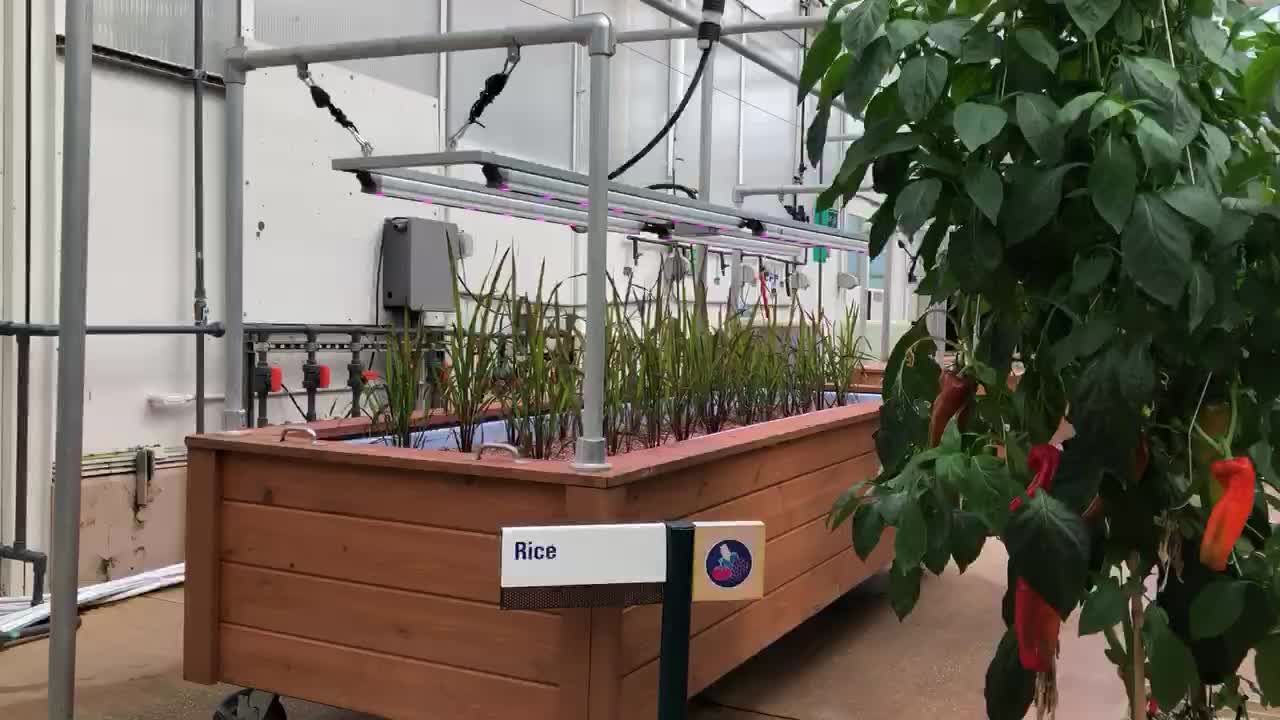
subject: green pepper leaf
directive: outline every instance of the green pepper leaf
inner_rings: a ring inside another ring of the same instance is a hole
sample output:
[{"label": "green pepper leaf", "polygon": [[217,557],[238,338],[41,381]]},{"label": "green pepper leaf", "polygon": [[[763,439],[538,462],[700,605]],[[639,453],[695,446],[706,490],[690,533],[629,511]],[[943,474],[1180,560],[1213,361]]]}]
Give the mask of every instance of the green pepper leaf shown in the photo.
[{"label": "green pepper leaf", "polygon": [[1257,111],[1270,106],[1276,93],[1276,86],[1280,79],[1280,46],[1275,46],[1257,56],[1248,66],[1244,75],[1243,91],[1249,111]]},{"label": "green pepper leaf", "polygon": [[1096,35],[1110,20],[1119,8],[1121,4],[1120,0],[1066,0],[1065,4],[1069,13],[1076,24],[1085,34],[1087,39],[1092,41]]},{"label": "green pepper leaf", "polygon": [[1050,222],[1056,214],[1062,198],[1063,177],[1077,164],[1070,164],[1051,168],[1033,167],[1016,167],[1010,173],[1011,181],[1009,202],[1004,203],[1001,222],[1008,245],[1015,245],[1031,237]]},{"label": "green pepper leaf", "polygon": [[1131,215],[1138,182],[1138,171],[1136,159],[1127,141],[1117,133],[1110,133],[1099,145],[1089,177],[1090,197],[1095,208],[1103,219],[1118,232],[1123,230]]},{"label": "green pepper leaf", "polygon": [[951,548],[952,556],[961,574],[979,557],[987,536],[987,528],[979,517],[972,512],[956,510],[954,514],[951,529]]},{"label": "green pepper leaf", "polygon": [[884,77],[894,65],[897,53],[891,48],[889,39],[884,36],[874,39],[858,57],[857,62],[851,66],[845,77],[843,96],[847,111],[854,116],[860,116],[873,96],[879,88]]},{"label": "green pepper leaf", "polygon": [[1216,194],[1204,186],[1180,184],[1163,191],[1160,196],[1166,203],[1185,216],[1199,223],[1210,231],[1216,230],[1222,219],[1222,206]]},{"label": "green pepper leaf", "polygon": [[1077,122],[1084,112],[1092,108],[1105,94],[1099,91],[1093,91],[1075,97],[1062,107],[1058,114],[1057,123],[1065,128],[1069,128]]},{"label": "green pepper leaf", "polygon": [[1024,94],[1018,96],[1016,100],[1016,115],[1019,126],[1027,142],[1041,159],[1048,163],[1055,163],[1060,160],[1063,152],[1063,129],[1055,123],[1061,109],[1048,97],[1041,94]]},{"label": "green pepper leaf", "polygon": [[1152,695],[1161,707],[1175,707],[1190,691],[1198,686],[1199,678],[1195,660],[1187,646],[1168,626],[1163,612],[1151,612],[1148,616],[1148,627],[1151,631],[1151,647],[1149,653]]},{"label": "green pepper leaf", "polygon": [[908,499],[903,505],[896,523],[895,548],[895,563],[900,563],[908,567],[919,565],[927,549],[928,537],[928,528],[922,511],[918,502]]},{"label": "green pepper leaf", "polygon": [[1107,251],[1101,251],[1081,258],[1077,261],[1073,271],[1070,293],[1074,295],[1088,295],[1099,287],[1108,277],[1114,265],[1114,255]]},{"label": "green pepper leaf", "polygon": [[1014,35],[1016,40],[1026,53],[1035,60],[1042,64],[1052,72],[1057,70],[1059,54],[1055,46],[1047,39],[1041,31],[1035,28],[1022,28],[1015,31]]},{"label": "green pepper leaf", "polygon": [[880,541],[885,527],[884,520],[874,503],[868,503],[860,506],[854,515],[853,520],[852,534],[854,551],[861,560],[865,561],[876,548]]},{"label": "green pepper leaf", "polygon": [[962,52],[962,40],[976,24],[973,19],[956,17],[946,19],[932,24],[927,32],[931,41],[946,53],[954,57],[959,58]]},{"label": "green pepper leaf", "polygon": [[1128,598],[1115,578],[1106,578],[1098,583],[1085,599],[1079,620],[1079,633],[1081,637],[1104,631],[1122,623],[1126,615]]},{"label": "green pepper leaf", "polygon": [[900,621],[904,619],[914,609],[919,597],[920,585],[923,575],[922,570],[918,565],[909,567],[901,565],[896,557],[889,572],[889,598],[891,606]]},{"label": "green pepper leaf", "polygon": [[1090,549],[1089,532],[1081,518],[1060,501],[1043,492],[1030,497],[1011,517],[1003,535],[1005,544],[1009,551],[1011,566],[1018,577],[1022,578],[1065,619],[1079,602],[1088,572]]},{"label": "green pepper leaf", "polygon": [[948,62],[942,57],[935,55],[913,57],[904,65],[898,80],[898,93],[904,109],[911,120],[918,121],[927,116],[944,92],[948,75]]},{"label": "green pepper leaf", "polygon": [[988,720],[1023,720],[1034,698],[1036,681],[1034,673],[1023,668],[1020,660],[1017,636],[1013,629],[1009,629],[1004,634],[986,672],[984,693]]},{"label": "green pepper leaf", "polygon": [[841,35],[844,45],[852,55],[857,56],[870,44],[886,21],[889,14],[889,0],[863,0],[846,14],[841,24]]},{"label": "green pepper leaf", "polygon": [[1193,332],[1200,326],[1209,310],[1214,305],[1216,298],[1213,277],[1205,267],[1200,262],[1193,262],[1192,270],[1188,283],[1189,317],[1188,329]]},{"label": "green pepper leaf", "polygon": [[1217,21],[1211,17],[1192,17],[1189,22],[1191,34],[1197,46],[1206,59],[1220,68],[1234,74],[1238,69],[1234,60],[1234,56],[1230,51],[1227,33]]},{"label": "green pepper leaf", "polygon": [[841,32],[839,27],[828,25],[823,27],[814,38],[805,57],[798,86],[797,104],[801,103],[817,83],[822,78],[841,51]]},{"label": "green pepper leaf", "polygon": [[905,48],[918,42],[928,32],[929,24],[913,19],[904,18],[890,21],[885,28],[892,49],[895,54],[900,52]]},{"label": "green pepper leaf", "polygon": [[1158,196],[1152,193],[1144,193],[1135,200],[1133,214],[1122,236],[1123,265],[1126,273],[1149,295],[1169,307],[1175,306],[1181,298],[1191,274],[1191,235],[1181,217]]},{"label": "green pepper leaf", "polygon": [[1008,115],[1005,110],[997,106],[980,103],[964,102],[953,113],[953,124],[958,136],[970,151],[975,151],[995,138],[1007,124]]},{"label": "green pepper leaf", "polygon": [[1190,626],[1192,639],[1197,640],[1219,636],[1226,632],[1238,619],[1244,607],[1247,583],[1233,580],[1221,580],[1207,585],[1197,594],[1190,607]]},{"label": "green pepper leaf", "polygon": [[1090,119],[1090,132],[1092,132],[1100,126],[1126,110],[1126,106],[1121,102],[1111,97],[1103,97],[1093,108]]},{"label": "green pepper leaf", "polygon": [[919,230],[932,214],[942,188],[941,180],[933,177],[912,182],[903,188],[896,201],[894,213],[899,227],[909,236]]},{"label": "green pepper leaf", "polygon": [[1255,648],[1255,669],[1257,682],[1261,689],[1265,701],[1270,705],[1280,704],[1280,635],[1273,634],[1265,637]]},{"label": "green pepper leaf", "polygon": [[962,181],[966,192],[975,204],[992,223],[997,223],[1003,199],[1003,185],[999,175],[996,171],[984,164],[972,158],[963,171]]}]

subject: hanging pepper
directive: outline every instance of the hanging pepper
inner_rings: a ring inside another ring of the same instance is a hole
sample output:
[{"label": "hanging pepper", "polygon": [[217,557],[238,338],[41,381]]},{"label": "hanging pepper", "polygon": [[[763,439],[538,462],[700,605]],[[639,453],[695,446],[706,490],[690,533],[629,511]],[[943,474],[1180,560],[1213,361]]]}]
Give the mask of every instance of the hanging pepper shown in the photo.
[{"label": "hanging pepper", "polygon": [[953,370],[948,370],[941,375],[939,392],[932,406],[929,428],[929,447],[936,447],[940,442],[947,425],[952,418],[969,404],[976,387],[973,380],[962,377]]},{"label": "hanging pepper", "polygon": [[[1015,591],[1015,631],[1018,641],[1020,662],[1024,668],[1039,673],[1052,673],[1055,667],[1061,619],[1056,610],[1022,578],[1018,578]],[[1032,447],[1028,454],[1028,467],[1034,475],[1027,488],[1027,497],[1034,496],[1038,490],[1051,491],[1061,457],[1061,451],[1053,445],[1043,444]],[[1016,511],[1022,504],[1023,500],[1021,496],[1013,499],[1010,504],[1011,511]]]},{"label": "hanging pepper", "polygon": [[1205,530],[1200,549],[1200,559],[1204,565],[1218,572],[1225,570],[1227,560],[1253,509],[1255,490],[1255,469],[1249,457],[1236,457],[1211,463],[1210,469],[1213,479],[1222,490],[1222,494],[1213,505]]}]

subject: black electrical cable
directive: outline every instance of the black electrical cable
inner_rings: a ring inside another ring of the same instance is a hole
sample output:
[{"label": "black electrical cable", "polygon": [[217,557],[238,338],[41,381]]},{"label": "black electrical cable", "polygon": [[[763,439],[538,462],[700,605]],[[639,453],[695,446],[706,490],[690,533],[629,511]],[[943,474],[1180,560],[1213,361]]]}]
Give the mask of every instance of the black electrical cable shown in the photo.
[{"label": "black electrical cable", "polygon": [[294,396],[292,391],[290,391],[288,387],[281,383],[281,388],[287,395],[297,410],[303,418],[304,422],[308,421],[306,413],[304,412]]},{"label": "black electrical cable", "polygon": [[628,170],[647,155],[669,132],[678,120],[688,104],[703,75],[711,53],[711,47],[703,49],[698,65],[684,95],[673,113],[658,132],[640,151],[608,175],[610,181]]},{"label": "black electrical cable", "polygon": [[647,189],[656,190],[670,190],[682,192],[695,201],[698,197],[697,191],[685,185],[679,183],[669,182],[667,183],[657,183],[646,186]]},{"label": "black electrical cable", "polygon": [[462,136],[470,125],[485,127],[480,121],[480,117],[504,90],[511,74],[519,63],[520,59],[519,52],[509,54],[502,70],[486,78],[482,91],[471,107],[467,121],[450,139],[450,145],[455,144]]},{"label": "black electrical cable", "polygon": [[308,85],[313,102],[317,108],[327,110],[338,125],[352,132],[359,133],[358,128],[342,110],[334,105],[330,95],[318,85],[313,82]]}]

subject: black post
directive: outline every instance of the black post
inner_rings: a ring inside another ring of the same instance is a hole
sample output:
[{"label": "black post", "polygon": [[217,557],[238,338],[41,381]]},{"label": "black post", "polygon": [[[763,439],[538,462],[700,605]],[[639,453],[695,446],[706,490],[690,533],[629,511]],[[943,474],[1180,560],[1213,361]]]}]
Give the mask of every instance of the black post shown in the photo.
[{"label": "black post", "polygon": [[14,549],[25,550],[27,541],[28,450],[29,436],[29,369],[30,337],[24,334],[16,336],[17,348],[16,439],[14,531]]},{"label": "black post", "polygon": [[667,574],[664,586],[659,667],[658,720],[687,720],[687,706],[693,569],[694,525],[687,521],[672,521],[667,523]]},{"label": "black post", "polygon": [[[208,307],[204,273],[204,114],[203,105],[205,84],[203,23],[204,5],[203,0],[193,0],[193,65],[191,74],[193,93],[193,198],[195,285],[193,308],[195,325],[204,325],[208,319]],[[196,433],[203,433],[205,429],[206,385],[205,380],[205,337],[197,334],[196,341]]]},{"label": "black post", "polygon": [[303,383],[307,400],[306,421],[311,422],[317,420],[317,412],[316,407],[319,384],[319,366],[317,360],[317,333],[313,330],[307,329],[306,334],[307,341],[306,346],[307,356],[303,366]]},{"label": "black post", "polygon": [[360,406],[362,390],[364,385],[363,368],[361,361],[361,354],[363,349],[362,340],[362,333],[352,331],[350,347],[351,360],[348,366],[348,384],[352,391],[352,405],[350,413],[350,417],[359,417],[361,413]]}]

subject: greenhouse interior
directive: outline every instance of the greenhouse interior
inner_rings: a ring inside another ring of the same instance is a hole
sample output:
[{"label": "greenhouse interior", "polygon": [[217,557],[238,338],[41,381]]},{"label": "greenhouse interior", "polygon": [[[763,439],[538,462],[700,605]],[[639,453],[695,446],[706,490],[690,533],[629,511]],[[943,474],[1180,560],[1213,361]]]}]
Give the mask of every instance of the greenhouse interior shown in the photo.
[{"label": "greenhouse interior", "polygon": [[76,0],[0,1],[0,718],[64,720],[797,720],[931,718],[1159,720],[1280,719],[1280,183],[1280,0]]}]

